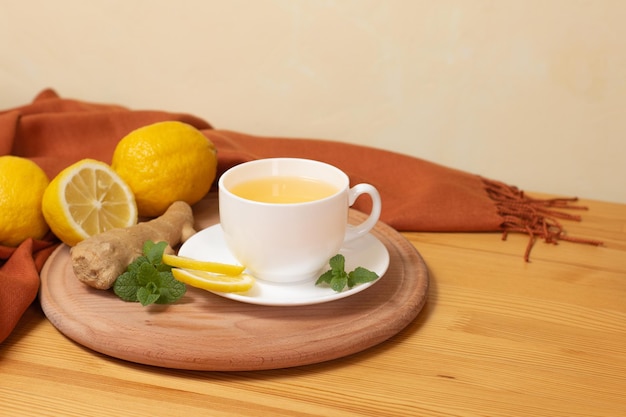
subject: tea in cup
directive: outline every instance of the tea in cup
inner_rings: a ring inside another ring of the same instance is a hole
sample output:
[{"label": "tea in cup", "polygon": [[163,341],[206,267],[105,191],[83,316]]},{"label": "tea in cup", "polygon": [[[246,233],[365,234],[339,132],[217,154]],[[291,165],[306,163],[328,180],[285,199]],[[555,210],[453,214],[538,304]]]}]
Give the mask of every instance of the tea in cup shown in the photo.
[{"label": "tea in cup", "polygon": [[[314,160],[294,158],[272,158],[257,160],[236,165],[224,173],[218,180],[220,221],[227,247],[250,274],[265,281],[287,283],[317,278],[332,256],[338,253],[344,243],[367,234],[377,223],[381,210],[381,198],[376,188],[369,184],[360,184],[350,187],[348,177],[343,171],[329,164]],[[373,202],[369,217],[357,226],[348,225],[348,209],[361,194],[368,194]]]}]

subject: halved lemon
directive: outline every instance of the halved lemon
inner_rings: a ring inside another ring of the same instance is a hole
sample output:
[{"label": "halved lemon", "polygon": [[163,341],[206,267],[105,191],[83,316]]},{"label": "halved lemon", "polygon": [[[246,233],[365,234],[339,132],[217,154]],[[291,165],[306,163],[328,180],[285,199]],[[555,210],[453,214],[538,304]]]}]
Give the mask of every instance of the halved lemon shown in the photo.
[{"label": "halved lemon", "polygon": [[184,269],[202,271],[232,276],[240,275],[244,271],[245,267],[238,265],[219,263],[207,261],[202,261],[186,257],[169,254],[164,254],[162,258],[163,263],[170,266]]},{"label": "halved lemon", "polygon": [[243,292],[252,288],[255,282],[254,278],[247,274],[242,274],[235,276],[229,276],[221,274],[214,274],[209,272],[177,268],[173,268],[171,271],[175,279],[188,285],[198,288],[210,291],[223,292]]},{"label": "halved lemon", "polygon": [[42,211],[45,219],[53,233],[67,245],[72,246],[89,237],[114,228],[128,227],[137,223],[137,208],[133,192],[120,176],[106,163],[91,159],[83,159],[64,169],[51,181],[44,193],[42,203]]}]

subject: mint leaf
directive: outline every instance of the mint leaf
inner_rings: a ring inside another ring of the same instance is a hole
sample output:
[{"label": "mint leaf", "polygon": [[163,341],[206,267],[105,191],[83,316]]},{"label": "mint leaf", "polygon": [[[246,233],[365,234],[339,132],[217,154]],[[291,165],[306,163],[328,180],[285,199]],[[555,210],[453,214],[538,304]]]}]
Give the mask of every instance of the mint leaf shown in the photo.
[{"label": "mint leaf", "polygon": [[168,245],[167,242],[163,241],[156,243],[149,241],[145,241],[143,248],[143,253],[148,259],[151,264],[156,266],[162,263],[162,257],[165,249]]},{"label": "mint leaf", "polygon": [[148,258],[144,256],[141,256],[138,258],[127,267],[127,272],[133,273],[133,274],[137,273],[138,269],[145,263],[149,263],[149,262]]},{"label": "mint leaf", "polygon": [[359,284],[367,283],[375,280],[379,277],[377,273],[368,270],[362,267],[358,267],[348,274],[348,287],[351,288]]},{"label": "mint leaf", "polygon": [[349,273],[345,272],[345,258],[342,254],[337,254],[330,259],[329,262],[331,269],[323,273],[316,281],[316,285],[326,284],[330,286],[334,291],[339,292],[343,291],[345,287],[352,288],[357,285],[373,281],[378,278],[379,275],[362,267],[358,267]]},{"label": "mint leaf", "polygon": [[330,285],[333,290],[337,292],[341,292],[345,288],[348,283],[348,275],[344,272],[346,271],[333,271],[333,276],[331,280]]},{"label": "mint leaf", "polygon": [[338,254],[334,256],[329,260],[329,264],[332,270],[342,272],[340,271],[345,271],[345,258],[342,254]]},{"label": "mint leaf", "polygon": [[143,247],[143,255],[128,265],[127,270],[116,279],[113,288],[115,294],[125,301],[134,302],[139,302],[144,306],[152,304],[166,304],[175,302],[185,294],[186,290],[185,284],[178,281],[173,277],[170,266],[162,263],[163,252],[167,246],[166,242],[155,243],[147,240]]},{"label": "mint leaf", "polygon": [[113,287],[114,293],[124,301],[133,302],[138,302],[137,295],[137,291],[140,285],[137,283],[136,274],[128,270],[118,277],[115,282]]},{"label": "mint leaf", "polygon": [[333,272],[332,270],[328,270],[320,276],[316,282],[316,285],[318,285],[322,283],[330,284],[333,277]]},{"label": "mint leaf", "polygon": [[160,295],[157,288],[143,287],[139,287],[137,293],[137,298],[140,303],[144,306],[155,303],[159,299]]},{"label": "mint leaf", "polygon": [[172,303],[181,298],[185,294],[186,290],[185,284],[179,281],[174,278],[171,272],[160,272],[160,278],[161,282],[160,291],[160,297],[154,303],[161,304],[167,304]]},{"label": "mint leaf", "polygon": [[151,284],[156,285],[159,280],[158,273],[159,273],[153,264],[145,262],[141,264],[136,270],[136,279],[138,284],[143,287],[149,286]]}]

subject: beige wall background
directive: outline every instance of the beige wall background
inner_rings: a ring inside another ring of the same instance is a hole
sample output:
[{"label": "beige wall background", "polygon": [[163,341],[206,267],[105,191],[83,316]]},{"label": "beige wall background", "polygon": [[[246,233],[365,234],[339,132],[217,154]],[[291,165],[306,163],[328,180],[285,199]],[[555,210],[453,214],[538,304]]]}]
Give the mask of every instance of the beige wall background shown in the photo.
[{"label": "beige wall background", "polygon": [[189,112],[208,119],[214,126],[253,134],[332,139],[390,149],[517,185],[523,189],[626,203],[626,0],[311,0],[54,0],[0,1],[0,110],[29,102],[42,88],[51,87],[63,96],[93,101],[116,103],[135,108]]}]

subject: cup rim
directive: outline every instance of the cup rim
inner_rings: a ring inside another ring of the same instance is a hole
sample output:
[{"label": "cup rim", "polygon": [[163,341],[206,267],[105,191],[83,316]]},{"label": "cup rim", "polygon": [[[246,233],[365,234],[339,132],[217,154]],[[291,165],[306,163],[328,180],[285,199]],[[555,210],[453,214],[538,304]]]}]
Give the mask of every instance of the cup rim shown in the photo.
[{"label": "cup rim", "polygon": [[[317,204],[335,198],[340,194],[345,192],[349,188],[350,182],[348,175],[344,171],[333,165],[322,161],[306,158],[284,157],[275,157],[271,158],[262,158],[243,162],[233,166],[226,170],[220,177],[218,181],[218,191],[226,194],[230,197],[243,202],[264,206],[288,206],[290,207]],[[244,198],[232,193],[225,184],[225,180],[236,171],[252,165],[284,162],[291,161],[307,163],[324,167],[332,170],[337,174],[342,177],[343,184],[336,192],[329,196],[319,199],[310,201],[295,203],[273,203],[256,201]]]}]

